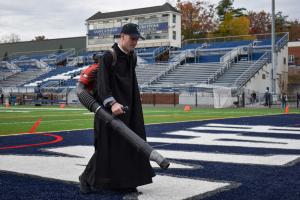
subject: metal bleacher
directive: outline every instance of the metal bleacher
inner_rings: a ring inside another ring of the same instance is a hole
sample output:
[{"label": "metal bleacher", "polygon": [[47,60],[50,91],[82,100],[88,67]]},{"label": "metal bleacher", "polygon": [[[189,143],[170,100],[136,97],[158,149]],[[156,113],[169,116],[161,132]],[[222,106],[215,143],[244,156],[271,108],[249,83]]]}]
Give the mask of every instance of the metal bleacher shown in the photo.
[{"label": "metal bleacher", "polygon": [[[242,39],[231,37],[224,38],[204,39],[200,42],[185,42],[180,49],[163,46],[161,47],[149,47],[136,49],[138,57],[138,65],[136,68],[136,73],[139,85],[143,88],[155,86],[169,87],[179,85],[192,85],[204,83],[220,86],[237,87],[241,87],[255,75],[269,60],[269,55],[265,54],[270,50],[270,37],[264,35],[262,39],[257,36],[251,36],[246,39]],[[17,54],[9,61],[11,65],[16,66],[18,70],[7,69],[5,68],[0,69],[1,73],[0,80],[0,87],[12,87],[16,86],[33,87],[39,86],[48,87],[74,87],[78,80],[78,76],[82,69],[88,66],[92,61],[92,55],[99,52],[82,51],[75,53],[73,49],[60,52],[44,52],[40,54],[33,53],[30,55]],[[288,35],[284,35],[276,38],[276,49],[279,50],[285,45],[288,39]],[[156,63],[159,56],[170,60],[165,63]],[[57,63],[64,60],[68,61],[59,67]]]},{"label": "metal bleacher", "polygon": [[165,73],[170,66],[167,64],[145,64],[143,65],[138,65],[136,68],[136,74],[139,86],[140,85],[142,85],[151,81],[152,79],[160,74]]},{"label": "metal bleacher", "polygon": [[212,62],[210,63],[205,63],[189,64],[181,65],[177,66],[174,70],[168,73],[164,76],[154,83],[151,85],[175,85],[182,84],[195,83],[193,84],[205,83],[207,82],[207,78],[221,67],[220,63]]},{"label": "metal bleacher", "polygon": [[265,53],[267,54],[262,55],[259,60],[253,61],[240,61],[236,63],[233,63],[229,69],[213,83],[214,85],[230,87],[238,87],[243,86],[246,82],[250,78],[268,62],[269,62],[269,54]]},{"label": "metal bleacher", "polygon": [[10,76],[5,79],[0,81],[0,86],[3,87],[14,87],[21,86],[27,82],[31,81],[32,80],[37,77],[41,76],[42,74],[46,73],[46,71],[42,69],[37,68],[35,69],[29,69],[25,71],[21,71],[14,74]]},{"label": "metal bleacher", "polygon": [[53,68],[52,70],[45,74],[25,84],[24,86],[33,86],[42,85],[45,87],[51,87],[48,85],[51,85],[52,86],[56,84],[49,84],[52,83],[60,83],[56,85],[62,85],[60,84],[64,83],[70,79],[72,79],[79,75],[82,69],[86,67],[87,66],[85,66],[80,68],[76,67],[61,67]]}]

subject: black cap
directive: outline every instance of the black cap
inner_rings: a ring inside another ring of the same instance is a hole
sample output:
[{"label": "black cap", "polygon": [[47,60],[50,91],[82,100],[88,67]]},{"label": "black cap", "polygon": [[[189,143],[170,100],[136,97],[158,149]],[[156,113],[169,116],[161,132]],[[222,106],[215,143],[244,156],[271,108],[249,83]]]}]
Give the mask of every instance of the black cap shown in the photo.
[{"label": "black cap", "polygon": [[138,25],[133,23],[127,23],[129,24],[125,24],[122,28],[121,33],[129,35],[136,38],[141,38],[142,40],[146,39],[140,35],[140,29]]}]

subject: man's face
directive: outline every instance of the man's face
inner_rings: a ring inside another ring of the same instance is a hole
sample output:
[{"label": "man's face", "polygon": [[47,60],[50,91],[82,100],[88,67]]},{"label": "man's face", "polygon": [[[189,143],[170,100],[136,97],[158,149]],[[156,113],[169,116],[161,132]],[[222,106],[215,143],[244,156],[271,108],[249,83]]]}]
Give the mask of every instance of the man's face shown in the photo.
[{"label": "man's face", "polygon": [[139,38],[130,36],[130,35],[125,34],[121,34],[121,38],[120,42],[121,46],[124,50],[129,52],[134,50],[137,44]]}]

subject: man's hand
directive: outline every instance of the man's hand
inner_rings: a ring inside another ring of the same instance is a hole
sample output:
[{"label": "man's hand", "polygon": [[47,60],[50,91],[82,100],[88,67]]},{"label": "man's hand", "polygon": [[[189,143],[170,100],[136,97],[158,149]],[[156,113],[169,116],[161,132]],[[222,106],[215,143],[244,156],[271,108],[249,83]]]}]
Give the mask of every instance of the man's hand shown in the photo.
[{"label": "man's hand", "polygon": [[120,103],[115,102],[111,107],[112,114],[116,116],[119,115],[124,114],[123,105],[119,104]]}]

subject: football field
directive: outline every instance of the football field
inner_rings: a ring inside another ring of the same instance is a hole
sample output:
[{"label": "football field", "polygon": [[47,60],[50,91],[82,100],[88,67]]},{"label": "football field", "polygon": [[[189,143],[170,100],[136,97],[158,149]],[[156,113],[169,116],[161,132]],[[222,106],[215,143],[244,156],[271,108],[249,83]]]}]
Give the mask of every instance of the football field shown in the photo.
[{"label": "football field", "polygon": [[88,195],[84,195],[79,192],[78,176],[81,174],[93,152],[93,115],[81,107],[19,107],[5,108],[1,107],[0,112],[0,200],[10,200],[55,199],[60,200],[87,199],[85,200],[103,199],[170,200],[193,199],[218,200],[280,200],[284,199],[295,200],[300,199],[300,114],[299,110],[291,109],[286,113],[276,108],[235,108],[227,109],[193,108],[187,113],[182,107],[144,107],[148,143],[170,160],[171,164],[168,170],[161,170],[156,163],[150,162],[156,173],[152,184],[137,187],[138,192],[127,194],[110,191],[102,191]]},{"label": "football field", "polygon": [[[5,135],[29,132],[38,119],[40,123],[35,132],[71,130],[86,129],[93,128],[93,114],[84,108],[79,106],[77,107],[69,107],[61,108],[58,106],[29,107],[19,106],[15,106],[8,108],[0,107],[0,135]],[[192,107],[190,111],[186,112],[183,107],[144,107],[144,116],[146,124],[173,122],[193,121],[213,119],[234,118],[252,116],[273,115],[285,113],[282,109],[276,108],[268,109],[270,108],[226,108],[222,109],[206,108],[198,108]],[[290,109],[289,113],[300,114],[300,109]]]}]

